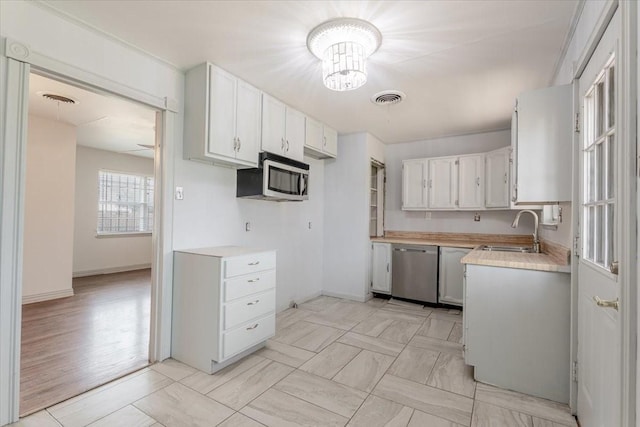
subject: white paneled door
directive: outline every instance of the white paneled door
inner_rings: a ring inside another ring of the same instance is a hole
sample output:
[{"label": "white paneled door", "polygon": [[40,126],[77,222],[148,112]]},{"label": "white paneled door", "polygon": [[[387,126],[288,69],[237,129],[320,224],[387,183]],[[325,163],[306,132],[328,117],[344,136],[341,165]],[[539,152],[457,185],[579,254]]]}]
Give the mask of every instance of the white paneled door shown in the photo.
[{"label": "white paneled door", "polygon": [[620,214],[616,208],[622,176],[618,171],[619,136],[617,115],[620,98],[616,48],[618,44],[620,27],[619,10],[612,19],[579,81],[581,125],[580,168],[581,179],[580,198],[581,250],[578,269],[578,415],[582,427],[605,427],[621,425],[621,318],[618,304],[622,304],[620,286],[617,275],[616,262],[619,252]]}]

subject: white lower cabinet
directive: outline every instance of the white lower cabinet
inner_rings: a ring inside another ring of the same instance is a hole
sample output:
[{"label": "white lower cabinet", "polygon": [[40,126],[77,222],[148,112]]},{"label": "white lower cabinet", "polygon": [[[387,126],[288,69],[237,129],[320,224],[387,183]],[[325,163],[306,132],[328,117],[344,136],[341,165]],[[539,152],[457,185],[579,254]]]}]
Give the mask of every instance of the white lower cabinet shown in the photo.
[{"label": "white lower cabinet", "polygon": [[276,277],[276,251],[256,251],[246,248],[228,246],[176,251],[174,257],[172,345],[171,354],[173,358],[207,373],[215,372],[263,346],[265,341],[275,335]]},{"label": "white lower cabinet", "polygon": [[477,381],[566,404],[569,400],[570,378],[570,320],[571,314],[570,285],[570,273],[551,272],[467,264],[464,289],[464,353],[465,363],[474,367],[474,376]]},{"label": "white lower cabinet", "polygon": [[387,243],[372,243],[372,264],[371,275],[372,291],[379,293],[391,294],[391,244]]},{"label": "white lower cabinet", "polygon": [[440,268],[439,279],[439,302],[452,305],[463,306],[463,301],[464,265],[460,262],[463,257],[471,251],[471,249],[446,247],[440,247],[439,268]]}]

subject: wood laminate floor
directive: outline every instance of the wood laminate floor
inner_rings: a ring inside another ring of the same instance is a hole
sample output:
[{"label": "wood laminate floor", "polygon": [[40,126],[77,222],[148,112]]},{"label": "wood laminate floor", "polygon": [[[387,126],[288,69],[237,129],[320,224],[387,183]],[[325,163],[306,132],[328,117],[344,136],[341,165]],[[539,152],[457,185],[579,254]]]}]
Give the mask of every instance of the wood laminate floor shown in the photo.
[{"label": "wood laminate floor", "polygon": [[105,427],[122,426],[179,427],[314,427],[318,426],[387,427],[577,427],[568,406],[474,382],[472,368],[465,365],[462,355],[462,317],[459,311],[441,309],[402,307],[378,299],[360,303],[322,296],[278,314],[276,336],[269,340],[265,348],[212,375],[198,371],[171,358],[23,419],[13,427]]},{"label": "wood laminate floor", "polygon": [[150,316],[150,269],[73,279],[74,296],[55,300],[23,305],[22,326],[20,412],[21,416],[32,413],[77,395],[148,365],[148,355]]}]

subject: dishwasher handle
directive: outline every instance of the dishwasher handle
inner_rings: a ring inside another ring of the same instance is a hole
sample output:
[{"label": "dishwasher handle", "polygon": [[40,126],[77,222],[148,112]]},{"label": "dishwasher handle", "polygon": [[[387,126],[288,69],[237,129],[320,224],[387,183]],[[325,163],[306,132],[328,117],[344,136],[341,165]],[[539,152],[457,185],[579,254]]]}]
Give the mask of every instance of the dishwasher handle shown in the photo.
[{"label": "dishwasher handle", "polygon": [[402,248],[393,248],[394,251],[405,252],[415,252],[431,254],[437,254],[437,251],[433,251],[425,249]]}]

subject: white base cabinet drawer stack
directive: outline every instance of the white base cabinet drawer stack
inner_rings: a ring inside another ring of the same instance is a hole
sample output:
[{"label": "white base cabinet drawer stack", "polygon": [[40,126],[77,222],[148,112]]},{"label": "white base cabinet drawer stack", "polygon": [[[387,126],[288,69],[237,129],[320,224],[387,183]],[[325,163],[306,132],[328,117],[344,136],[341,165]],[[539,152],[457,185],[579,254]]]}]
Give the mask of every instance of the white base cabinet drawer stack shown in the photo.
[{"label": "white base cabinet drawer stack", "polygon": [[213,373],[264,345],[265,340],[275,335],[276,277],[276,251],[262,251],[246,248],[228,246],[176,251],[174,257],[172,357],[207,373]]}]

